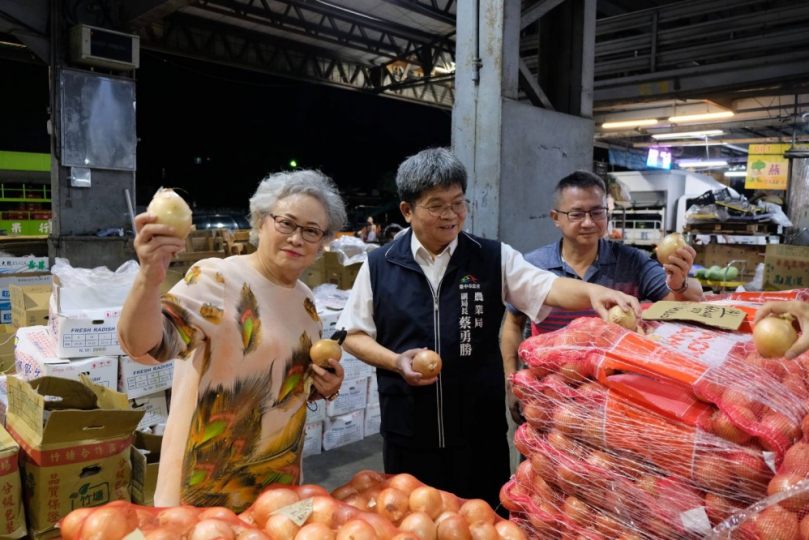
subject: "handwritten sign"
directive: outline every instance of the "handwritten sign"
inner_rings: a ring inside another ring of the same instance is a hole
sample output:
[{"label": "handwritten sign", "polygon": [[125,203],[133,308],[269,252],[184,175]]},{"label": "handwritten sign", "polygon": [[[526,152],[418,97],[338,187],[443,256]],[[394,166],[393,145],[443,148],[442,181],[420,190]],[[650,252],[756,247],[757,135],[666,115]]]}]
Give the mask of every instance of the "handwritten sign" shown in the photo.
[{"label": "handwritten sign", "polygon": [[313,498],[309,498],[274,511],[271,515],[279,514],[285,516],[299,526],[303,526],[303,525],[313,512]]},{"label": "handwritten sign", "polygon": [[643,320],[673,320],[695,322],[727,330],[737,330],[745,320],[746,313],[738,309],[732,307],[702,303],[660,301],[654,304],[643,313]]}]

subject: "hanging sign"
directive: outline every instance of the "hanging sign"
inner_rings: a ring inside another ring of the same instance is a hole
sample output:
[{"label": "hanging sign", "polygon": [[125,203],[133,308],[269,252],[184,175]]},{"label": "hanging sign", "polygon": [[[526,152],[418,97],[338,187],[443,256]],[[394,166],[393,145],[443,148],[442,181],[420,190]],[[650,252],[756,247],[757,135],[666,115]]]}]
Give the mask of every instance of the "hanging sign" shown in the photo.
[{"label": "hanging sign", "polygon": [[789,144],[750,144],[749,151],[745,189],[786,190],[789,161],[783,154],[792,146]]}]

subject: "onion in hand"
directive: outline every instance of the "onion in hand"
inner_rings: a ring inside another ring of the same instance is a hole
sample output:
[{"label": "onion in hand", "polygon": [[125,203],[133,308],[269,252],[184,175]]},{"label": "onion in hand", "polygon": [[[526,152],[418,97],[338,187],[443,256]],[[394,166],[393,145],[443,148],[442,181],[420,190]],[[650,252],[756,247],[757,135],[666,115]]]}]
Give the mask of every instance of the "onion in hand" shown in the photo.
[{"label": "onion in hand", "polygon": [[758,322],[755,326],[753,332],[753,341],[756,349],[763,357],[770,358],[781,358],[787,352],[798,339],[797,333],[792,324],[793,319],[791,315],[786,314],[778,316],[769,316]]},{"label": "onion in hand", "polygon": [[342,349],[337,341],[330,339],[322,339],[315,342],[311,347],[309,353],[311,360],[317,365],[324,368],[330,368],[328,361],[331,358],[340,361],[342,354]]},{"label": "onion in hand", "polygon": [[412,366],[413,370],[421,374],[424,378],[429,379],[437,376],[441,372],[442,366],[442,360],[438,354],[429,350],[425,350],[416,354],[413,360]]},{"label": "onion in hand", "polygon": [[662,239],[657,248],[657,255],[658,261],[662,264],[668,264],[671,256],[676,255],[677,248],[678,249],[686,246],[685,242],[681,234],[677,233],[671,233]]},{"label": "onion in hand", "polygon": [[169,188],[160,188],[154,196],[147,209],[148,212],[156,216],[158,224],[173,227],[175,231],[174,234],[177,238],[183,239],[187,237],[191,229],[192,223],[192,213],[190,208],[186,202],[173,190]]},{"label": "onion in hand", "polygon": [[608,321],[619,325],[629,330],[635,331],[638,325],[637,317],[634,311],[630,308],[628,311],[624,312],[620,306],[616,305],[611,308],[608,312]]}]

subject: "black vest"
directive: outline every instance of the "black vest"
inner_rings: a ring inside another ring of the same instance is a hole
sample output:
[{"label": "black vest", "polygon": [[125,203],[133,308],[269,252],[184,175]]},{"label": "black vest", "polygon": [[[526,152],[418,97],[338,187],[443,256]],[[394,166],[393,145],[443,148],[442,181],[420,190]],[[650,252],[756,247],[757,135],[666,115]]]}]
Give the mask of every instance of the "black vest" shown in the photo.
[{"label": "black vest", "polygon": [[501,242],[482,239],[462,232],[441,283],[435,292],[414,258],[411,249],[412,229],[387,246],[374,251],[368,256],[378,343],[398,354],[412,348],[426,347],[439,353],[444,363],[438,384],[424,387],[411,387],[397,373],[381,369],[377,370],[381,410],[381,434],[395,444],[423,448],[471,445],[482,436],[502,437],[506,432],[504,372],[498,337],[505,308],[502,299]]}]

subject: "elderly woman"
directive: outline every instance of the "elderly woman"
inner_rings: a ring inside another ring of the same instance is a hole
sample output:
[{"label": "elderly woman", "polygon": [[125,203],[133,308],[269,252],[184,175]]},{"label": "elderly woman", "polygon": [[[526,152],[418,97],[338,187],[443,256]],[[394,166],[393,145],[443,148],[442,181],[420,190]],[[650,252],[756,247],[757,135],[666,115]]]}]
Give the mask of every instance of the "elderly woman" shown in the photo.
[{"label": "elderly woman", "polygon": [[[526,262],[520,253],[503,243],[462,232],[470,206],[466,198],[467,176],[463,165],[448,149],[428,149],[402,162],[395,177],[401,201],[400,209],[411,228],[392,242],[372,252],[362,266],[338,324],[349,332],[344,347],[360,359],[376,367],[380,396],[384,465],[386,474],[409,473],[428,484],[466,498],[482,498],[496,508],[500,489],[510,476],[505,409],[505,376],[498,340],[506,302],[517,305],[535,321],[541,321],[554,306],[569,309],[595,308],[603,317],[614,304],[641,313],[637,299],[601,286],[555,276]],[[413,370],[414,356],[425,347],[440,353],[444,368],[438,378],[426,378]]]},{"label": "elderly woman", "polygon": [[174,237],[172,228],[155,223],[155,217],[147,213],[137,216],[135,247],[141,264],[139,274],[125,304],[119,324],[119,337],[123,348],[136,362],[153,364],[175,358],[183,360],[175,363],[171,409],[164,435],[155,506],[224,506],[239,512],[249,507],[265,485],[275,482],[294,484],[299,483],[307,400],[336,398],[344,373],[337,360],[330,360],[334,373],[312,364],[309,355],[311,343],[319,338],[322,326],[309,289],[297,279],[314,260],[323,246],[345,223],[346,215],[343,202],[332,180],[317,172],[304,170],[273,175],[262,181],[250,201],[252,231],[250,240],[258,247],[254,254],[198,261],[187,273],[184,280],[161,298],[159,290],[172,257],[185,243]]}]

